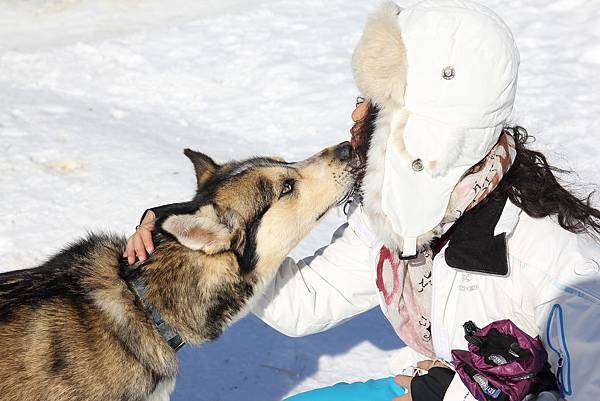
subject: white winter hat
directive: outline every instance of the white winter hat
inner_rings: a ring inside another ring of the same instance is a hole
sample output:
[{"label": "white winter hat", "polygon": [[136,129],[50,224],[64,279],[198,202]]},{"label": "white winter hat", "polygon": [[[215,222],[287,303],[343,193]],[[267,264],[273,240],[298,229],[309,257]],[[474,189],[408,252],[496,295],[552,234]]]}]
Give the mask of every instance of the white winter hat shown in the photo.
[{"label": "white winter hat", "polygon": [[[365,97],[381,108],[377,129],[388,132],[381,206],[397,234],[404,238],[404,255],[414,254],[416,238],[435,228],[442,220],[453,189],[465,172],[484,157],[494,145],[512,111],[516,88],[519,54],[512,35],[505,23],[489,8],[468,0],[425,0],[402,10],[393,3],[385,3],[380,10],[369,18],[353,56],[353,73],[358,87]],[[381,128],[380,121],[386,121],[387,126]]]}]

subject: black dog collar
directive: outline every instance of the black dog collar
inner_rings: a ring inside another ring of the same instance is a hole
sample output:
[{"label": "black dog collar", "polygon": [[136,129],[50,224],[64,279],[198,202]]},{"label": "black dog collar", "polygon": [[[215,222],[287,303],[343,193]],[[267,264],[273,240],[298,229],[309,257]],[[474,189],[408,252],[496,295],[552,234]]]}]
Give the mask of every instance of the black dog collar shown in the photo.
[{"label": "black dog collar", "polygon": [[123,259],[120,263],[120,269],[123,274],[123,277],[129,285],[135,295],[139,298],[157,329],[161,335],[167,342],[172,349],[176,352],[183,347],[185,343],[175,329],[173,328],[165,322],[157,308],[146,298],[146,290],[147,286],[139,273],[139,268],[133,268],[129,266],[127,260]]}]

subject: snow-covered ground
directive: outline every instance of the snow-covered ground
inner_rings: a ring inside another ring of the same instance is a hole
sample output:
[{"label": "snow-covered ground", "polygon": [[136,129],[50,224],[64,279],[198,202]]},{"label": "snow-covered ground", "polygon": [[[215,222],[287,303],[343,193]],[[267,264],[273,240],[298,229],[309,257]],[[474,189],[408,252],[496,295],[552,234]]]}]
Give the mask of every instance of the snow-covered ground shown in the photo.
[{"label": "snow-covered ground", "polygon": [[[222,160],[260,154],[277,154],[289,159],[300,159],[328,145],[347,139],[356,91],[351,78],[350,57],[366,15],[379,1],[258,0],[0,0],[0,271],[35,266],[68,241],[91,229],[130,233],[145,207],[189,199],[195,189],[191,166],[181,151],[190,146]],[[483,0],[510,23],[522,54],[519,94],[513,119],[538,137],[538,147],[549,153],[552,162],[579,172],[574,181],[600,185],[597,160],[600,145],[600,0]],[[388,375],[387,361],[393,350],[402,346],[378,311],[372,311],[329,332],[300,339],[285,338],[251,316],[238,323],[218,341],[198,349],[185,348],[181,353],[182,367],[174,400],[205,401],[275,401],[295,392],[340,381]],[[293,252],[295,256],[307,256],[324,243],[343,218],[333,215]]]}]

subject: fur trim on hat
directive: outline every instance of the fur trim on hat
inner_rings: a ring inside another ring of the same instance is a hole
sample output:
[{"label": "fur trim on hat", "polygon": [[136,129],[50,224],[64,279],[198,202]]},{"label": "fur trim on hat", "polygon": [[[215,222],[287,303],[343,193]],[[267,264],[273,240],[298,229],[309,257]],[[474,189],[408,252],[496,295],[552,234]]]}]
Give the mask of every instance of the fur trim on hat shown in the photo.
[{"label": "fur trim on hat", "polygon": [[381,107],[389,106],[402,107],[404,103],[404,93],[406,82],[407,64],[405,47],[402,41],[398,19],[398,15],[401,10],[394,2],[385,2],[380,9],[369,17],[360,40],[353,53],[352,64],[354,79],[360,91],[367,99]]}]

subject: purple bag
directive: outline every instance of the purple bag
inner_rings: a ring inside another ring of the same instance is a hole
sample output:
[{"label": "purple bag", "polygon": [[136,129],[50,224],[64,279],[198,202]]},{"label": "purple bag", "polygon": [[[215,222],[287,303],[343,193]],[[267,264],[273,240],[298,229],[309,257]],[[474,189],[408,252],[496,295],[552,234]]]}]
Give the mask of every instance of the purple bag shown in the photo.
[{"label": "purple bag", "polygon": [[472,322],[464,323],[465,337],[469,343],[468,351],[458,350],[452,350],[453,361],[456,371],[473,396],[479,401],[521,401],[529,394],[537,394],[542,391],[558,390],[556,379],[550,370],[547,353],[539,337],[533,338],[519,328],[509,320],[500,320],[492,323],[481,330]]}]

